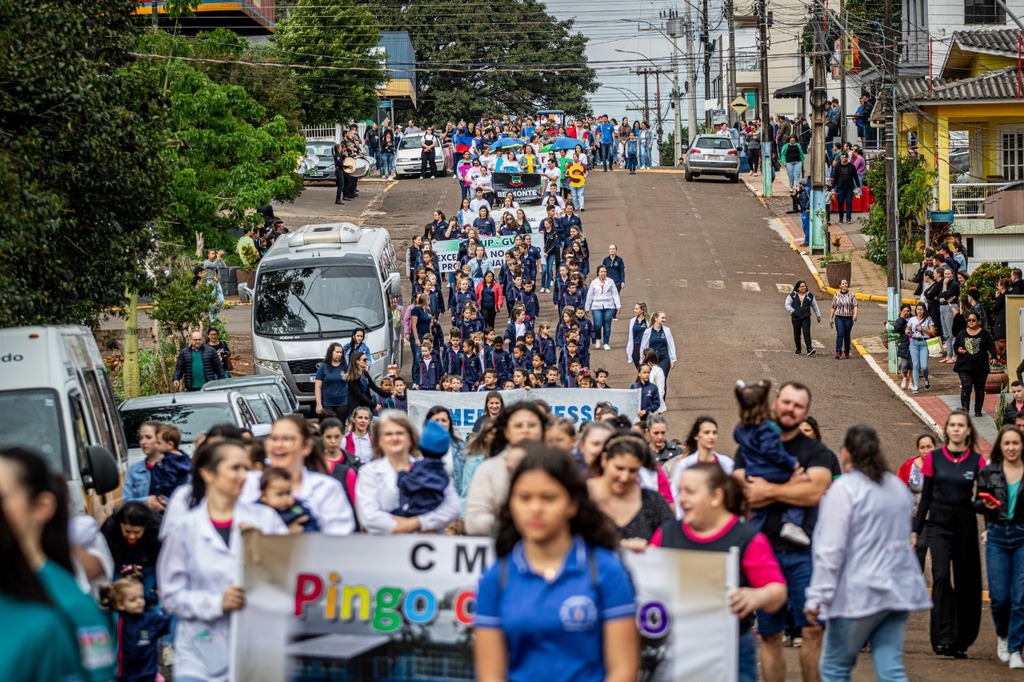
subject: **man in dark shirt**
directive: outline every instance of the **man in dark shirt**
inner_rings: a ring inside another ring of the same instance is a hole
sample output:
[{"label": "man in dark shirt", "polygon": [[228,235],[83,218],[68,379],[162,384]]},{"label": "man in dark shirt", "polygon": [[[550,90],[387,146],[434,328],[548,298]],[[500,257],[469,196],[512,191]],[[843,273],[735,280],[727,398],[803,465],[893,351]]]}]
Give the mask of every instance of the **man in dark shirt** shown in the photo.
[{"label": "man in dark shirt", "polygon": [[[805,591],[810,582],[812,571],[812,549],[794,545],[781,538],[782,514],[788,504],[805,508],[803,530],[812,538],[818,515],[818,503],[832,482],[836,455],[820,442],[803,434],[799,427],[807,417],[811,400],[810,388],[795,382],[782,383],[773,405],[775,420],[781,431],[780,438],[786,451],[798,460],[803,473],[795,475],[788,483],[774,484],[759,478],[747,479],[742,453],[737,453],[733,475],[744,485],[748,501],[753,509],[766,508],[767,514],[762,531],[770,541],[786,580],[789,592],[789,605],[803,638],[800,654],[802,676],[803,680],[818,680],[818,666],[823,638],[823,629],[809,624],[804,614]],[[762,668],[765,682],[781,682],[786,678],[782,639],[786,624],[786,608],[774,613],[758,612],[758,629],[763,643]]]},{"label": "man in dark shirt", "polygon": [[860,188],[860,181],[855,167],[850,163],[848,154],[844,151],[840,156],[840,163],[833,168],[832,177],[832,185],[836,195],[838,206],[838,223],[842,224],[844,212],[848,223],[852,222],[852,200],[855,189]]}]

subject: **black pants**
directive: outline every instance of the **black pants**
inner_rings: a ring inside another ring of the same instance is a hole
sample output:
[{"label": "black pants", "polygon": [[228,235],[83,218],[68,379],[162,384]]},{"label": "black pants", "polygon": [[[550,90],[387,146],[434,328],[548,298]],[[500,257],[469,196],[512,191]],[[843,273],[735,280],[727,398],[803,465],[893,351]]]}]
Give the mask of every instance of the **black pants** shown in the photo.
[{"label": "black pants", "polygon": [[981,566],[976,515],[972,507],[942,508],[932,504],[927,528],[927,544],[932,556],[933,606],[931,613],[930,638],[934,650],[944,648],[952,652],[966,652],[978,635],[981,618]]},{"label": "black pants", "polygon": [[489,308],[485,307],[480,309],[484,320],[485,326],[489,328],[494,329],[494,325],[496,316],[496,310],[493,308]]},{"label": "black pants", "polygon": [[963,410],[969,411],[970,407],[970,400],[972,389],[975,395],[975,414],[982,413],[985,395],[985,385],[988,375],[988,371],[983,372],[957,372],[960,379],[961,388],[960,395],[961,406]]},{"label": "black pants", "polygon": [[336,191],[336,202],[341,201],[344,193],[345,181],[345,173],[340,169],[335,169]]},{"label": "black pants", "polygon": [[436,176],[438,173],[435,156],[432,150],[429,154],[421,154],[421,177],[428,177],[428,166],[430,170],[430,176]]},{"label": "black pants", "polygon": [[797,353],[801,352],[801,333],[802,333],[805,347],[808,352],[812,349],[810,331],[811,325],[811,321],[810,317],[802,318],[791,317],[795,347]]},{"label": "black pants", "polygon": [[915,547],[915,553],[918,559],[922,572],[925,570],[926,559],[928,552],[928,529],[927,524],[917,539]]},{"label": "black pants", "polygon": [[344,198],[352,200],[356,199],[356,191],[357,179],[351,175],[343,172],[344,178]]},{"label": "black pants", "polygon": [[761,159],[761,152],[760,147],[756,149],[748,149],[747,154],[748,162],[751,173],[757,173],[760,167]]}]

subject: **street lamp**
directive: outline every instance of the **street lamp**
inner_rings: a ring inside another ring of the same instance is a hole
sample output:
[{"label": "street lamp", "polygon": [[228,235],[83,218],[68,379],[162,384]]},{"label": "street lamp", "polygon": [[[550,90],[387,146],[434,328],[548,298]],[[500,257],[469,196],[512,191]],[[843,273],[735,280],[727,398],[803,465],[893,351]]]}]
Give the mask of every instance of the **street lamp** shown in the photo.
[{"label": "street lamp", "polygon": [[[631,54],[639,56],[651,64],[655,69],[654,74],[656,77],[656,100],[657,122],[657,131],[659,147],[663,140],[663,123],[661,107],[660,88],[660,82],[661,68],[649,57],[641,52],[630,50],[615,49],[616,52],[624,54]],[[645,110],[647,110],[647,81],[645,76]]]}]

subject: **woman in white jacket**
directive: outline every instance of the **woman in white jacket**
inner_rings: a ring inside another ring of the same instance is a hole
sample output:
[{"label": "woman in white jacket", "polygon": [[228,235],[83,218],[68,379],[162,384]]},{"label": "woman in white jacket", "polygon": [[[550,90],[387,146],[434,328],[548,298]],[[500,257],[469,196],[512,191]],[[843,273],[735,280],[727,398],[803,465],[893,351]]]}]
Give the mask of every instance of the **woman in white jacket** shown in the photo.
[{"label": "woman in white jacket", "polygon": [[628,328],[626,351],[627,361],[634,365],[638,371],[641,363],[641,346],[643,339],[645,333],[649,327],[649,323],[647,305],[643,302],[637,302],[634,307],[634,318],[631,318]]},{"label": "woman in white jacket", "polygon": [[427,532],[443,532],[448,525],[458,519],[461,513],[461,501],[451,480],[446,488],[441,505],[434,511],[414,517],[392,516],[391,511],[399,507],[398,472],[409,470],[418,458],[418,432],[406,414],[397,410],[384,410],[372,427],[373,460],[361,467],[356,486],[356,501],[360,523],[368,534],[389,534]]},{"label": "woman in white jacket", "polygon": [[675,365],[677,360],[675,344],[670,328],[665,325],[666,317],[664,312],[659,311],[654,313],[651,319],[651,326],[645,331],[640,344],[640,350],[641,354],[650,347],[657,352],[660,366],[664,373],[667,388],[667,378],[671,370]]},{"label": "woman in white jacket", "polygon": [[230,614],[245,607],[245,594],[241,584],[242,530],[254,529],[266,534],[286,534],[287,530],[277,513],[269,507],[242,502],[240,498],[249,464],[249,456],[241,441],[224,440],[202,447],[195,455],[194,470],[198,475],[193,478],[188,510],[171,521],[157,562],[157,579],[160,586],[162,607],[179,618],[174,640],[175,656],[173,668],[175,682],[221,682],[228,679],[229,663]]},{"label": "woman in white jacket", "polygon": [[597,276],[590,284],[586,295],[585,308],[592,313],[595,332],[595,347],[601,342],[603,329],[603,350],[610,350],[611,330],[612,319],[618,314],[621,306],[617,285],[607,277],[607,266],[599,265],[596,272]]}]

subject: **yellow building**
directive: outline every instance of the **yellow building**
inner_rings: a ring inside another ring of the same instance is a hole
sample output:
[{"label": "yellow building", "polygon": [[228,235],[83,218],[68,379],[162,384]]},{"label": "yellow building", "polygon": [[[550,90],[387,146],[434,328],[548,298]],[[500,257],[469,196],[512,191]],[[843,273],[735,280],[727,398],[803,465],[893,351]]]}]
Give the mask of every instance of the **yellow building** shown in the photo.
[{"label": "yellow building", "polygon": [[192,16],[183,17],[174,22],[169,18],[163,0],[139,0],[139,4],[135,12],[136,16],[152,18],[155,9],[157,16],[157,24],[164,28],[176,28],[187,35],[220,27],[225,27],[242,36],[266,36],[274,33],[276,5],[275,0],[199,0]]},{"label": "yellow building", "polygon": [[1005,262],[1017,267],[1024,266],[1024,223],[995,227],[991,218],[986,218],[985,199],[1013,182],[1024,180],[1024,79],[1019,54],[1023,42],[1022,31],[1011,29],[956,31],[952,36],[952,45],[935,77],[903,80],[898,86],[901,115],[900,143],[904,150],[916,140],[917,151],[936,173],[935,190],[931,210],[939,212],[953,212],[953,230],[961,232],[968,244],[972,264],[988,261]]}]

